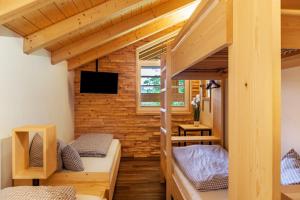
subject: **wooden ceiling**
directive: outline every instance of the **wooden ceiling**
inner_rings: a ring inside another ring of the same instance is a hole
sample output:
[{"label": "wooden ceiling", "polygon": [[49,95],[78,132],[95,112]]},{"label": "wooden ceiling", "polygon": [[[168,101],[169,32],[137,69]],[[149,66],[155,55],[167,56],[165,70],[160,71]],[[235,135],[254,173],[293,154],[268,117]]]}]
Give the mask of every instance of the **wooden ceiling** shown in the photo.
[{"label": "wooden ceiling", "polygon": [[29,54],[39,49],[44,48],[51,52],[53,65],[64,60],[69,61],[69,68],[74,69],[86,63],[138,41],[152,36],[166,30],[181,28],[190,15],[193,10],[199,2],[195,0],[93,0],[11,0],[9,1],[0,1],[0,24],[1,24],[24,37],[24,52]]}]

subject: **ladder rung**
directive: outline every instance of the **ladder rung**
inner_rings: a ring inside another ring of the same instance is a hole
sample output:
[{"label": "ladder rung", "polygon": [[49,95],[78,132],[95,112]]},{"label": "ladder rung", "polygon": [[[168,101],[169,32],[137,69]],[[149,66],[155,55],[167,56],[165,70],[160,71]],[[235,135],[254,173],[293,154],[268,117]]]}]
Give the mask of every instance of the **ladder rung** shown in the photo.
[{"label": "ladder rung", "polygon": [[166,71],[166,67],[163,67],[161,71],[161,73],[165,72]]},{"label": "ladder rung", "polygon": [[166,157],[167,157],[167,153],[166,150],[163,150],[163,152],[165,156]]},{"label": "ladder rung", "polygon": [[162,127],[161,128],[161,132],[165,134],[167,133],[166,129]]}]

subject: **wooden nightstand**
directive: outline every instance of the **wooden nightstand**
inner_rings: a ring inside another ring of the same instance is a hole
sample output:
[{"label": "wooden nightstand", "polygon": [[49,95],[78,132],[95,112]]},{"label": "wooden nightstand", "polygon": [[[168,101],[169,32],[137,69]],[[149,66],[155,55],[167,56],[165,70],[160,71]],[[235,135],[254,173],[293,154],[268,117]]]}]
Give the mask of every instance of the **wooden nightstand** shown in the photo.
[{"label": "wooden nightstand", "polygon": [[[56,131],[56,127],[53,125],[29,125],[13,129],[12,138],[12,159],[13,175],[13,179],[33,179],[33,185],[39,185],[39,179],[46,179],[56,171],[57,167],[57,152]],[[39,133],[43,138],[43,167],[30,167],[29,162],[29,151],[30,147],[29,134],[32,133]]]}]

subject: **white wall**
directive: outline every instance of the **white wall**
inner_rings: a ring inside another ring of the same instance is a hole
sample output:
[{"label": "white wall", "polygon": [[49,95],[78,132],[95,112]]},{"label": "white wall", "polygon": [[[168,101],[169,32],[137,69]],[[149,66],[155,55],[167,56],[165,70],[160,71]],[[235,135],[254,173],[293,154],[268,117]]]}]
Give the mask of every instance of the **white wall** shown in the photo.
[{"label": "white wall", "polygon": [[73,73],[68,72],[66,63],[51,65],[50,58],[48,52],[44,50],[37,52],[32,55],[24,55],[23,50],[22,38],[16,36],[6,29],[0,26],[0,139],[11,136],[11,130],[15,127],[21,126],[27,124],[46,124],[51,123],[57,125],[57,136],[67,142],[73,139],[74,134],[73,115]]},{"label": "white wall", "polygon": [[293,148],[300,153],[300,67],[293,68],[287,69],[282,71],[282,134],[282,138],[281,136],[282,142],[282,155],[286,153],[289,149]]}]

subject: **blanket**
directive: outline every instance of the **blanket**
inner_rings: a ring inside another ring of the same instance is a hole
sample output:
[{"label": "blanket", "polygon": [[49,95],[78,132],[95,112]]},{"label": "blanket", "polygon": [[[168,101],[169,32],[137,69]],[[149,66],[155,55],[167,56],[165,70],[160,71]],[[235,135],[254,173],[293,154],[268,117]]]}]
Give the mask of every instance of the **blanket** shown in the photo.
[{"label": "blanket", "polygon": [[228,156],[227,151],[218,145],[191,145],[193,146],[181,147],[174,147],[173,153],[175,160],[179,167],[192,184],[194,185],[197,190],[204,191],[215,190],[228,188]]}]

